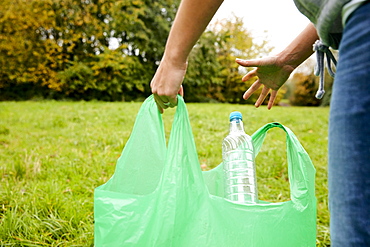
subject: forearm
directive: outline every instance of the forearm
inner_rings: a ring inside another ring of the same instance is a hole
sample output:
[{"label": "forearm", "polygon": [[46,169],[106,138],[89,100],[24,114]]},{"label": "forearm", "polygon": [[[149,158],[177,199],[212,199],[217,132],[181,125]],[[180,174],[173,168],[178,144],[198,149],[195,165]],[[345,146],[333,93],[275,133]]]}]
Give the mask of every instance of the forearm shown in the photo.
[{"label": "forearm", "polygon": [[195,44],[202,34],[219,7],[222,4],[223,0],[182,0],[174,22],[169,35],[165,50],[164,59],[169,59],[173,63],[183,64],[186,63],[188,55]]},{"label": "forearm", "polygon": [[281,63],[290,65],[294,68],[298,67],[300,64],[313,54],[313,45],[315,41],[319,39],[317,32],[313,24],[311,22],[291,43],[290,45],[277,55],[279,58]]}]

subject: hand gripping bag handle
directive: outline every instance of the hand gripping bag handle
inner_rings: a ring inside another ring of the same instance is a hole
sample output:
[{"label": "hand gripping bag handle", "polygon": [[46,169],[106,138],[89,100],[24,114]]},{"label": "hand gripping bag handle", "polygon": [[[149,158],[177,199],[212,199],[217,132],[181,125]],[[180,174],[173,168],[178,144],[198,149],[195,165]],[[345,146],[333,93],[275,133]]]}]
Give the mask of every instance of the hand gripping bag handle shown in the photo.
[{"label": "hand gripping bag handle", "polygon": [[315,198],[315,169],[309,156],[298,140],[294,134],[289,128],[284,126],[279,123],[274,122],[267,124],[256,131],[252,136],[255,154],[257,156],[262,146],[264,140],[269,129],[276,127],[280,128],[286,132],[286,144],[288,164],[288,173],[290,185],[291,197],[292,201],[295,202],[301,201],[305,204],[302,200],[311,198]]}]

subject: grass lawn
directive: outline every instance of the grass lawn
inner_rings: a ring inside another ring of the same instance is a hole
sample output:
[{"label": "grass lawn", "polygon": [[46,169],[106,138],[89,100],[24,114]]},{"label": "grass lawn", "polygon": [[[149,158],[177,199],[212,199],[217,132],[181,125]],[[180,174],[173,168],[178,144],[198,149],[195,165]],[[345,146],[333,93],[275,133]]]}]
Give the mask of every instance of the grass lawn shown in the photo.
[{"label": "grass lawn", "polygon": [[[95,188],[108,180],[113,174],[116,162],[131,132],[135,118],[142,103],[68,102],[42,101],[38,102],[0,102],[0,246],[93,246],[93,193]],[[221,162],[221,142],[228,132],[228,116],[231,111],[240,110],[243,114],[246,133],[251,134],[266,123],[277,121],[288,127],[294,132],[310,156],[316,168],[317,224],[317,246],[326,246],[331,244],[328,230],[329,220],[327,197],[327,133],[329,108],[299,107],[275,107],[269,111],[264,107],[257,109],[249,105],[211,104],[196,104],[187,104],[201,167],[205,170],[213,168]],[[275,202],[289,200],[289,184],[288,180],[284,131],[274,128],[268,134],[260,154],[256,159],[259,195],[260,199]],[[174,110],[170,109],[163,115],[167,137],[169,135]]]}]

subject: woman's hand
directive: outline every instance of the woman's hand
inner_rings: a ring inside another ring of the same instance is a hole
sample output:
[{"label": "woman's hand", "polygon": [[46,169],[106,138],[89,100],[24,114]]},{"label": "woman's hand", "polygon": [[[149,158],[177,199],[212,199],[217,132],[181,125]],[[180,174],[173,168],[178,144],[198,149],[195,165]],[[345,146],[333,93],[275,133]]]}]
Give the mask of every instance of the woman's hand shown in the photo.
[{"label": "woman's hand", "polygon": [[243,96],[244,99],[248,99],[260,86],[265,85],[258,99],[255,104],[256,108],[260,106],[266,97],[270,90],[272,90],[268,105],[268,110],[272,107],[279,89],[286,81],[289,77],[293,70],[297,67],[310,56],[312,55],[313,51],[312,46],[319,37],[313,24],[309,23],[303,31],[281,52],[276,56],[267,57],[254,60],[245,60],[237,59],[236,62],[242,66],[247,67],[257,67],[257,68],[247,73],[242,79],[242,81],[246,81],[254,77],[258,77],[257,81],[253,83],[251,87],[247,90]]},{"label": "woman's hand", "polygon": [[157,70],[151,82],[151,89],[160,112],[163,113],[164,109],[175,107],[177,104],[177,94],[183,95],[182,83],[186,72],[187,64],[173,64],[165,60],[163,60]]},{"label": "woman's hand", "polygon": [[242,79],[243,83],[244,82],[254,77],[258,78],[244,94],[242,98],[247,99],[261,86],[264,85],[261,93],[255,104],[256,107],[258,107],[262,104],[268,93],[272,90],[268,104],[268,109],[271,109],[274,103],[277,93],[279,89],[286,81],[295,67],[288,65],[280,63],[277,56],[272,56],[259,59],[251,60],[246,60],[236,59],[236,62],[240,65],[244,67],[257,67],[257,68],[247,73]]}]

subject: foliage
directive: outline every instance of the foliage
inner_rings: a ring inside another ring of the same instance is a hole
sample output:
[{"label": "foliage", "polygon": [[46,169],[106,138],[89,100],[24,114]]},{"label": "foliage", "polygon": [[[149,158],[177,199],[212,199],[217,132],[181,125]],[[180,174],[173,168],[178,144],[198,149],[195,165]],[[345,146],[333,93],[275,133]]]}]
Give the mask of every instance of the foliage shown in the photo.
[{"label": "foliage", "polygon": [[126,99],[135,99],[136,95],[144,94],[146,86],[136,72],[144,69],[138,61],[137,63],[138,58],[131,56],[122,56],[116,49],[115,51],[107,50],[106,52],[96,55],[94,60],[89,63],[78,62],[74,62],[65,70],[58,74],[61,81],[61,86],[67,95],[75,99],[80,99],[89,100],[93,99],[106,100],[116,100],[123,101]]},{"label": "foliage", "polygon": [[242,96],[251,82],[245,83],[241,81],[242,74],[238,64],[235,61],[236,58],[251,59],[255,58],[259,55],[267,54],[271,51],[272,47],[267,46],[265,42],[259,45],[253,38],[250,32],[244,27],[242,19],[234,16],[234,19],[232,19],[216,23],[213,29],[218,35],[218,41],[217,46],[218,54],[217,61],[222,65],[221,76],[223,83],[223,96],[226,102],[235,103],[244,103]]},{"label": "foliage", "polygon": [[[169,31],[179,4],[177,0],[117,0],[3,0],[0,14],[0,100],[46,98],[61,99],[66,98],[73,99],[119,101],[141,99],[151,94],[149,83],[161,59]],[[195,46],[190,56],[187,74],[184,81],[185,97],[186,101],[203,102],[255,103],[259,95],[261,88],[246,101],[242,99],[242,95],[254,81],[242,82],[241,77],[248,71],[235,63],[235,58],[252,59],[267,55],[272,49],[266,41],[258,42],[244,26],[242,18],[235,17],[220,21],[209,27]],[[305,84],[296,88],[297,95],[291,101],[298,105],[318,105],[318,102],[306,102],[307,87],[312,87],[310,80],[301,78]],[[279,103],[286,90],[284,88],[279,91],[275,104]],[[323,100],[324,104],[328,104],[329,91]]]},{"label": "foliage", "polygon": [[[140,103],[83,102],[29,101],[27,102],[0,102],[0,246],[93,246],[93,190],[108,180],[113,174],[116,161],[129,137]],[[242,112],[245,117],[245,131],[250,134],[266,123],[277,121],[292,129],[310,156],[316,168],[316,194],[318,201],[317,215],[318,219],[317,246],[329,246],[330,242],[328,229],[329,223],[329,215],[327,201],[327,144],[328,108],[296,107],[275,107],[269,111],[264,107],[256,110],[253,106],[233,104],[188,104],[189,115],[201,167],[206,170],[217,166],[221,161],[221,143],[228,130],[228,116],[231,111],[237,110]],[[289,186],[285,148],[285,134],[279,129],[273,129],[268,134],[256,161],[257,167],[259,196],[263,200],[276,202],[289,200]],[[170,109],[163,114],[166,136],[169,136],[174,110]]]},{"label": "foliage", "polygon": [[58,50],[50,40],[41,41],[39,26],[43,26],[47,27],[50,26],[50,17],[54,14],[43,7],[43,5],[48,6],[51,2],[46,0],[41,2],[33,1],[11,0],[3,0],[0,14],[0,88],[3,88],[15,85],[28,83],[29,84],[35,84],[57,90],[59,90],[59,86],[55,82],[56,71],[53,69],[56,65],[54,60],[50,60],[47,58]]},{"label": "foliage", "polygon": [[[104,99],[113,100],[121,99],[126,96],[130,97],[134,94],[139,94],[134,97],[149,93],[149,87],[142,84],[147,84],[154,72],[162,54],[166,38],[177,8],[178,2],[171,0],[152,1],[146,0],[122,0],[118,1],[108,0],[28,0],[4,0],[0,12],[0,88],[6,89],[23,84],[28,84],[35,87],[44,87],[46,91],[58,91],[69,97],[84,98],[93,98],[99,95]],[[114,39],[118,45],[118,49],[114,52],[110,51],[109,47]],[[111,68],[114,72],[106,78]],[[91,78],[91,72],[94,78],[91,82],[86,80]],[[80,76],[80,80],[72,81]],[[83,75],[88,76],[84,81]]]},{"label": "foliage", "polygon": [[[287,92],[285,96],[289,99],[292,105],[303,106],[329,106],[330,104],[331,93],[334,81],[334,78],[330,76],[330,75],[325,68],[324,79],[325,84],[324,86],[325,92],[324,97],[320,100],[316,99],[315,96],[319,86],[320,77],[314,75],[314,68],[317,62],[314,56],[312,56],[299,66],[291,76],[286,84],[287,88]],[[336,51],[332,51],[335,57],[338,57],[338,53]]]},{"label": "foliage", "polygon": [[315,75],[311,74],[307,75],[299,73],[294,73],[292,81],[294,86],[292,87],[294,88],[293,95],[290,100],[291,104],[294,105],[301,105],[318,106],[320,103],[320,101],[314,97],[316,93],[318,88],[318,79]]},{"label": "foliage", "polygon": [[331,91],[333,83],[333,78],[327,73],[325,73],[325,91],[324,98],[320,100],[315,97],[318,87],[320,78],[314,75],[313,72],[311,74],[307,74],[298,72],[294,74],[290,82],[292,85],[292,92],[290,98],[290,104],[298,106],[325,106],[329,105],[330,101]]},{"label": "foliage", "polygon": [[136,97],[139,95],[143,95],[148,88],[145,87],[146,82],[140,76],[146,74],[142,64],[138,62],[139,58],[135,56],[122,56],[117,50],[113,51],[108,51],[97,56],[98,60],[91,62],[91,67],[94,72],[94,77],[93,81],[97,84],[96,88],[102,93],[105,93],[109,95],[109,99],[125,101],[124,97],[131,99]]},{"label": "foliage", "polygon": [[[119,42],[118,50],[125,56],[129,56],[134,58],[131,62],[130,71],[126,80],[132,80],[136,81],[140,79],[141,83],[135,82],[136,85],[140,84],[148,84],[145,88],[145,95],[150,94],[149,83],[157,68],[162,56],[169,31],[178,7],[179,1],[173,0],[162,0],[158,1],[144,0],[126,0],[122,1],[118,1],[112,9],[112,21],[110,25],[111,29],[111,36]],[[138,96],[144,96],[142,94]],[[130,88],[131,86],[125,87]]]},{"label": "foliage", "polygon": [[193,49],[189,57],[188,67],[185,79],[183,84],[185,93],[185,100],[194,102],[210,101],[211,99],[220,100],[223,96],[222,91],[218,94],[212,95],[211,94],[213,88],[222,88],[222,80],[220,77],[221,64],[217,60],[218,55],[216,50],[217,36],[218,35],[208,29],[202,36]]}]

